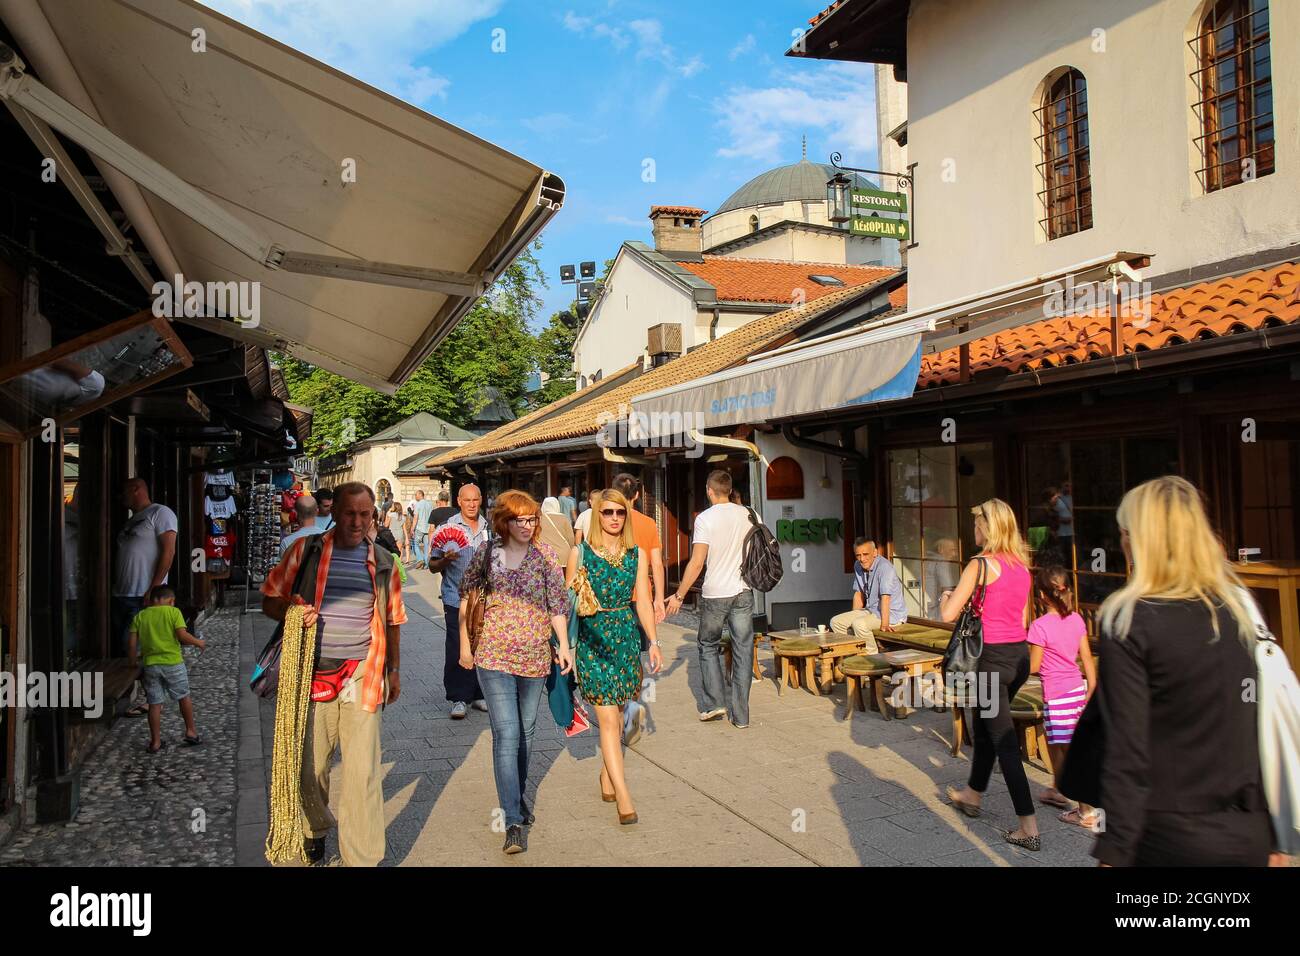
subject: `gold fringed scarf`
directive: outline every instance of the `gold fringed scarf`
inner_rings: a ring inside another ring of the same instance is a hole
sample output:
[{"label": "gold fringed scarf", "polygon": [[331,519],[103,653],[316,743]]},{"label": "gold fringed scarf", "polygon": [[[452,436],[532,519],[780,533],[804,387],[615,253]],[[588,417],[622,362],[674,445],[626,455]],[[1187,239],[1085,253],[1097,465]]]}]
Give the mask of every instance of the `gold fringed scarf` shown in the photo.
[{"label": "gold fringed scarf", "polygon": [[285,614],[275,712],[270,799],[270,824],[265,846],[266,859],[272,864],[307,862],[302,825],[301,772],[314,665],[316,626],[303,628],[304,605],[290,605]]}]

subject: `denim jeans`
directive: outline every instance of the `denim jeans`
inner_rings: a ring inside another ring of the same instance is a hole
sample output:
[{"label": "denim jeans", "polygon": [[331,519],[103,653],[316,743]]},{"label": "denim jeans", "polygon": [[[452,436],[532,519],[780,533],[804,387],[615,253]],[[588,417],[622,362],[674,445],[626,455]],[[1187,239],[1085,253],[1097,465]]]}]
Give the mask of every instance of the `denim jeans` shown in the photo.
[{"label": "denim jeans", "polygon": [[459,617],[459,607],[445,606],[445,626],[446,638],[445,642],[444,685],[446,700],[452,703],[461,702],[467,704],[484,697],[475,671],[462,668],[459,663],[460,646]]},{"label": "denim jeans", "polygon": [[[747,589],[730,598],[700,598],[699,657],[701,663],[705,711],[725,707],[731,720],[740,725],[749,724],[749,698],[754,656],[753,611],[754,599],[752,590]],[[725,620],[731,633],[732,665],[729,695],[725,693],[721,655],[721,636]]]},{"label": "denim jeans", "polygon": [[427,545],[429,538],[427,532],[415,531],[412,535],[411,547],[413,563],[420,564],[427,563]]},{"label": "denim jeans", "polygon": [[527,784],[528,764],[540,700],[545,689],[545,677],[521,677],[500,671],[476,668],[479,682],[487,704],[492,736],[494,775],[498,798],[507,827],[523,824],[522,803]]},{"label": "denim jeans", "polygon": [[136,614],[144,607],[145,596],[112,596],[110,612],[110,656],[116,658],[126,658],[128,651],[130,626]]}]

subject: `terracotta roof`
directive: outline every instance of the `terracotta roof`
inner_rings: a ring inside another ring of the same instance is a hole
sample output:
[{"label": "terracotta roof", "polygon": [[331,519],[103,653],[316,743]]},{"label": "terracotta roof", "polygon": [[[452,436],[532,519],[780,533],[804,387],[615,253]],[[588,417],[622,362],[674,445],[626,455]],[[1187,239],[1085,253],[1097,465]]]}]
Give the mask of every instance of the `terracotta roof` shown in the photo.
[{"label": "terracotta roof", "polygon": [[844,0],[836,0],[822,11],[814,15],[809,20],[810,25],[815,25],[819,22],[827,17],[846,1]]},{"label": "terracotta roof", "polygon": [[[1128,318],[1123,329],[1125,353],[1155,350],[1201,340],[1300,322],[1300,266],[1290,263],[1153,295],[1147,313]],[[1101,310],[1048,320],[970,342],[970,367],[972,373],[1004,368],[1014,373],[1080,363],[1111,356],[1109,311]],[[917,388],[958,384],[960,366],[959,349],[955,348],[923,357]]]},{"label": "terracotta roof", "polygon": [[905,283],[889,293],[889,300],[892,306],[897,307],[906,307],[907,303],[907,284]]},{"label": "terracotta roof", "polygon": [[[571,407],[543,421],[536,420],[561,404],[557,403],[533,413],[534,425],[520,428],[518,421],[431,460],[430,465],[447,465],[457,461],[489,455],[524,446],[562,439],[596,434],[603,422],[626,411],[635,397],[659,389],[685,383],[730,367],[752,354],[773,346],[805,325],[838,307],[849,304],[870,290],[861,286],[834,289],[816,302],[761,317],[676,359],[581,403],[572,403],[573,396],[566,397]],[[893,270],[881,270],[887,278]]]},{"label": "terracotta roof", "polygon": [[821,285],[811,279],[811,275],[824,275],[839,279],[848,287],[860,286],[879,280],[897,271],[889,268],[869,266],[850,266],[833,264],[704,255],[702,261],[681,261],[677,264],[715,287],[718,301],[740,301],[788,304],[795,300],[797,288],[803,290],[805,302],[812,302],[829,294],[844,290],[843,286]]},{"label": "terracotta roof", "polygon": [[705,215],[707,210],[695,207],[660,205],[653,205],[650,209],[650,218],[654,218],[658,215],[685,216],[699,218]]}]

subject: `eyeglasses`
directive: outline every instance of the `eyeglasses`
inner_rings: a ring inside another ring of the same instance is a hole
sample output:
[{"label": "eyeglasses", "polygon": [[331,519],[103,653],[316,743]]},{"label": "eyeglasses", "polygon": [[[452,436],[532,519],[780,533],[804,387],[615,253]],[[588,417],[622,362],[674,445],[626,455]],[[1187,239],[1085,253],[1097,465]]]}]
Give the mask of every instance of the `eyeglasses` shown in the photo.
[{"label": "eyeglasses", "polygon": [[509,520],[521,527],[531,527],[536,526],[539,520],[537,516],[515,516]]},{"label": "eyeglasses", "polygon": [[618,508],[607,508],[600,511],[601,515],[607,517],[626,517],[626,509]]}]

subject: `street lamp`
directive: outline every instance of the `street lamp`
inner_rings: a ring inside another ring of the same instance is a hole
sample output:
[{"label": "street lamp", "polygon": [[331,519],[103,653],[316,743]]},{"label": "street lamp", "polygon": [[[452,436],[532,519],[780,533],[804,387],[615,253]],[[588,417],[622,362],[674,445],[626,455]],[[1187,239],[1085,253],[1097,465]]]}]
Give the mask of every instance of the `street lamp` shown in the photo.
[{"label": "street lamp", "polygon": [[586,315],[590,308],[590,301],[596,291],[595,275],[596,265],[595,261],[582,261],[576,267],[572,264],[561,265],[559,270],[561,283],[575,285],[575,311],[579,320],[585,319]]},{"label": "street lamp", "polygon": [[827,199],[829,215],[829,221],[835,223],[844,223],[849,221],[851,217],[851,204],[850,189],[852,182],[848,176],[841,172],[831,178],[827,183]]}]

